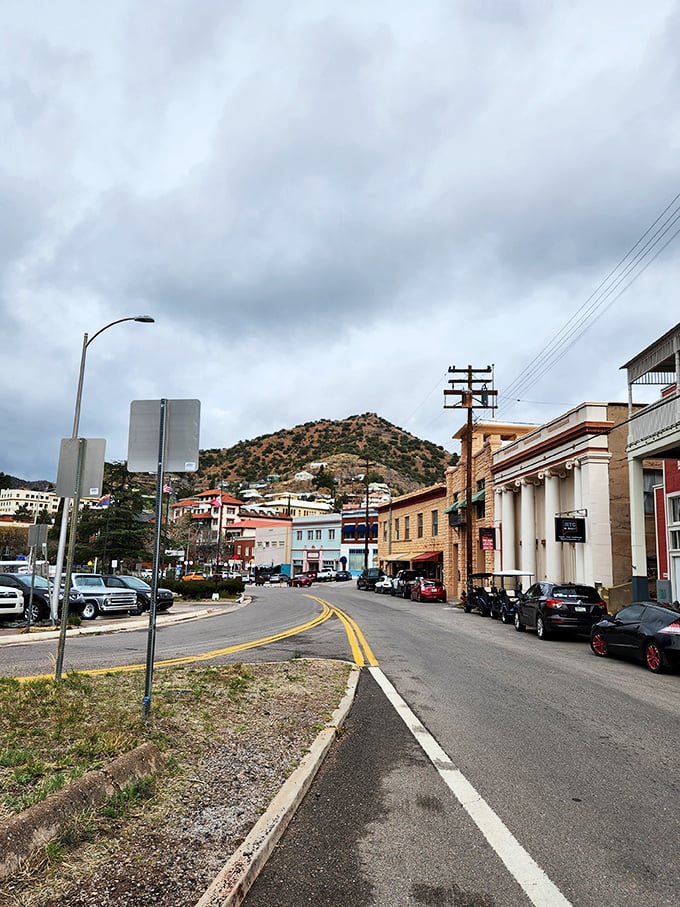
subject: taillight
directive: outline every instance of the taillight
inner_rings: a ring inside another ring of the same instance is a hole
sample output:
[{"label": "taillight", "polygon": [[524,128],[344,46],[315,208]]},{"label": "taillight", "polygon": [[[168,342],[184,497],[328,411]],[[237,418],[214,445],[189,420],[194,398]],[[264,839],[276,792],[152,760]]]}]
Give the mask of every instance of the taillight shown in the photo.
[{"label": "taillight", "polygon": [[680,635],[680,618],[667,626],[657,631],[662,634],[675,635]]},{"label": "taillight", "polygon": [[550,608],[554,609],[558,609],[564,606],[562,600],[552,599],[545,599],[545,605]]}]

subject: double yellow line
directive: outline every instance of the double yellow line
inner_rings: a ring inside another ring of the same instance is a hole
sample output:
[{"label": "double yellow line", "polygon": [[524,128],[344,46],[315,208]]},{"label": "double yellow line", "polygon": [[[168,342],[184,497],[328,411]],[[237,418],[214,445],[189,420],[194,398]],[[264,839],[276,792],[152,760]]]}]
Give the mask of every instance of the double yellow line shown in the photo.
[{"label": "double yellow line", "polygon": [[[314,596],[310,596],[322,606],[322,612],[311,620],[305,623],[262,638],[200,654],[155,661],[155,667],[178,666],[214,659],[221,656],[233,654],[277,642],[319,626],[333,617],[338,617],[345,628],[355,664],[360,667],[367,665],[377,667],[378,663],[356,622],[340,609]],[[94,669],[85,669],[78,673],[96,675],[145,670],[146,664],[133,664]],[[15,678],[21,681],[25,680],[48,679],[54,675],[45,675]]]}]

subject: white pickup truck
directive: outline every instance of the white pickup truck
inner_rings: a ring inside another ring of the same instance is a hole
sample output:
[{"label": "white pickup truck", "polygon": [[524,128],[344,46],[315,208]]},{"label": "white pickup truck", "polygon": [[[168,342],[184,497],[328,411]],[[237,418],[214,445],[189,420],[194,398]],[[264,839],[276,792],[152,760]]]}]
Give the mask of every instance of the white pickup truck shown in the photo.
[{"label": "white pickup truck", "polygon": [[319,570],[314,577],[317,582],[327,582],[335,580],[335,571],[329,570]]}]

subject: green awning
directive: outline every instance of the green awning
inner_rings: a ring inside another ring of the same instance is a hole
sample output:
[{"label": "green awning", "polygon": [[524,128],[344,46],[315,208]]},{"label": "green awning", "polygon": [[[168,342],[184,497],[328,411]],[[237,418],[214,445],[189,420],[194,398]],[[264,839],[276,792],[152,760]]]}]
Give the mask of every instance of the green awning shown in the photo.
[{"label": "green awning", "polygon": [[467,502],[465,498],[464,500],[456,502],[451,505],[445,509],[444,513],[449,513],[466,507]]},{"label": "green awning", "polygon": [[481,489],[481,490],[472,495],[472,502],[475,503],[481,502],[485,500],[485,489]]}]

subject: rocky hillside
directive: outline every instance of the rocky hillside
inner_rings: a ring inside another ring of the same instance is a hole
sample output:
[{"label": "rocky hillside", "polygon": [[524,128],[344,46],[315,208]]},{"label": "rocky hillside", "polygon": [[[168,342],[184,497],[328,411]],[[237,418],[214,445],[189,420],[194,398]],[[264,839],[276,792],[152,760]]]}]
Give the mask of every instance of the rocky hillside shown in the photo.
[{"label": "rocky hillside", "polygon": [[318,472],[318,463],[328,464],[325,469],[337,478],[339,491],[358,474],[367,474],[388,484],[394,494],[400,494],[444,480],[444,472],[454,456],[442,447],[420,439],[386,421],[374,413],[365,413],[337,421],[323,420],[308,423],[245,441],[228,448],[201,451],[197,481],[202,487],[215,487],[219,481],[228,481],[230,486],[265,481],[268,476],[278,476],[275,486],[295,491],[294,475],[302,471]]}]

